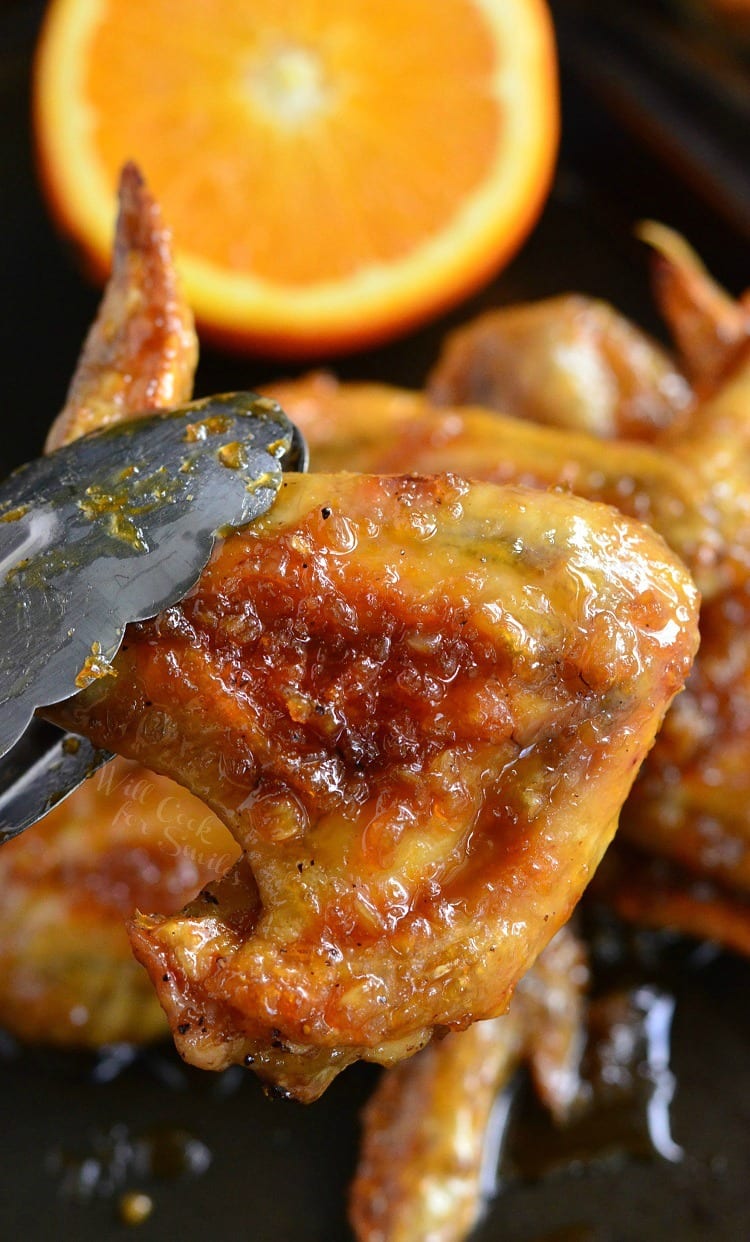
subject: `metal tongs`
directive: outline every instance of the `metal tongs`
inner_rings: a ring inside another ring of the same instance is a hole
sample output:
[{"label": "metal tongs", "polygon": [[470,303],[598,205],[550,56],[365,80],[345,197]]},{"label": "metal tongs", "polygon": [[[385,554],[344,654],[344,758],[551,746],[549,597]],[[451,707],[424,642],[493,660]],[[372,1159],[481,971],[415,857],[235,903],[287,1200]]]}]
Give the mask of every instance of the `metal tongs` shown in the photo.
[{"label": "metal tongs", "polygon": [[127,624],[147,619],[180,600],[201,576],[217,537],[257,519],[272,507],[285,470],[305,471],[308,453],[303,438],[275,401],[248,392],[209,398],[167,413],[146,417],[94,433],[16,470],[0,486],[0,844],[25,830],[113,755],[94,748],[87,739],[64,733],[34,718],[35,710],[72,698],[99,676],[117,654]]}]

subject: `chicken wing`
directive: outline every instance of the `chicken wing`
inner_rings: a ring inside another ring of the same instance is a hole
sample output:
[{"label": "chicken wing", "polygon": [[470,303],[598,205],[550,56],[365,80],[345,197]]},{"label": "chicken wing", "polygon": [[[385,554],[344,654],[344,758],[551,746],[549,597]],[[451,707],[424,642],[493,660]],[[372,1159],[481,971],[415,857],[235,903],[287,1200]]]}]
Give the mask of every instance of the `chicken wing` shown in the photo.
[{"label": "chicken wing", "polygon": [[436,471],[452,463],[467,477],[522,481],[540,486],[567,485],[578,494],[606,500],[650,521],[689,565],[703,591],[701,650],[686,691],[668,717],[622,816],[623,831],[647,850],[667,854],[702,874],[710,874],[747,891],[750,881],[750,653],[747,636],[750,616],[750,353],[737,357],[725,380],[678,428],[664,429],[652,446],[607,442],[468,409],[431,412],[419,395],[373,385],[342,385],[320,374],[294,384],[273,386],[272,392],[304,428],[311,444],[313,466],[325,469],[341,465],[345,457],[360,469],[388,470],[397,462]]},{"label": "chicken wing", "polygon": [[[0,852],[0,1009],[5,1029],[28,1041],[91,1046],[119,1040],[144,1041],[165,1033],[167,1024],[145,973],[133,959],[123,921],[139,907],[166,913],[175,911],[233,862],[239,849],[225,828],[195,798],[169,780],[118,759],[51,812],[35,829],[5,844]],[[172,263],[169,236],[158,208],[132,164],[122,174],[113,274],[75,372],[65,406],[52,427],[47,444],[48,451],[93,429],[190,397],[197,349],[191,314],[180,293]]]},{"label": "chicken wing", "polygon": [[477,405],[513,416],[571,431],[589,432],[604,438],[651,440],[661,428],[672,425],[690,406],[694,398],[687,380],[665,351],[608,304],[579,295],[566,295],[538,302],[489,311],[448,335],[426,384],[428,397],[439,405]]},{"label": "chicken wing", "polygon": [[172,259],[171,236],[162,219],[161,210],[146,187],[134,163],[123,169],[119,190],[120,207],[116,230],[112,273],[94,323],[87,338],[63,408],[50,429],[45,446],[47,453],[89,432],[146,412],[174,407],[190,399],[197,356],[197,341],[192,314],[182,295]]},{"label": "chicken wing", "polygon": [[224,542],[190,597],[152,622],[130,628],[114,666],[117,672],[49,713],[51,718],[181,781],[221,817],[246,852],[237,869],[181,917],[138,919],[133,929],[134,950],[150,971],[184,1056],[209,1068],[245,1060],[284,1089],[309,1100],[349,1061],[361,1057],[388,1063],[425,1044],[435,1026],[459,1026],[503,1011],[518,979],[569,915],[614,830],[620,807],[668,705],[686,677],[697,642],[695,589],[680,563],[649,528],[572,497],[435,477],[288,476],[271,513]]},{"label": "chicken wing", "polygon": [[588,975],[585,949],[568,925],[560,930],[519,985],[508,1013],[434,1042],[412,1059],[384,1073],[364,1111],[361,1154],[350,1194],[350,1217],[358,1242],[410,1242],[424,1238],[435,1242],[462,1242],[482,1211],[487,1138],[495,1099],[522,1060],[529,1060],[539,1094],[561,1122],[568,1116],[580,1089],[580,1063],[585,1041],[585,998]]},{"label": "chicken wing", "polygon": [[126,760],[115,759],[33,828],[0,848],[0,1010],[4,1027],[25,1041],[93,1047],[116,1041],[144,1042],[167,1033],[166,1022],[147,975],[133,959],[124,924],[137,907],[165,913],[176,912],[202,888],[229,869],[240,851],[230,834],[199,800],[164,777],[159,777]]},{"label": "chicken wing", "polygon": [[[322,479],[289,481],[270,522],[228,541],[191,600],[147,627],[135,627],[119,659],[120,677],[56,713],[85,731],[107,733],[111,745],[177,776],[219,812],[245,850],[243,861],[181,917],[143,917],[132,931],[138,951],[150,969],[184,1052],[204,1065],[247,1059],[284,1088],[311,1099],[349,1059],[393,1060],[423,1043],[436,1025],[458,1025],[503,1008],[520,974],[572,908],[614,827],[620,804],[668,703],[686,675],[695,643],[695,592],[682,570],[650,533],[567,499],[470,487],[459,480]],[[114,418],[132,413],[126,360],[140,336],[127,331],[127,307],[142,321],[144,300],[125,296],[135,271],[126,256],[139,244],[136,230],[105,302],[76,383],[68,436],[108,415],[107,387],[119,397]],[[166,273],[144,289],[172,288]],[[486,891],[485,867],[499,878]],[[107,361],[106,342],[120,340]]]}]

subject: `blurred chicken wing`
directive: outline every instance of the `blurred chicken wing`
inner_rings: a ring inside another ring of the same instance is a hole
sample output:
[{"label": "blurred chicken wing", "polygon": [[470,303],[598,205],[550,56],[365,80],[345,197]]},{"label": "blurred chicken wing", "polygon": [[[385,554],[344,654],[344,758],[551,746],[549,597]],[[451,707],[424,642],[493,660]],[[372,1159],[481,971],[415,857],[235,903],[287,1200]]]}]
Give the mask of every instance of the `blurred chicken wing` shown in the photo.
[{"label": "blurred chicken wing", "polygon": [[750,900],[746,895],[729,890],[714,882],[698,876],[667,859],[650,855],[619,840],[609,850],[591,885],[591,896],[607,903],[621,918],[637,925],[659,929],[668,928],[701,940],[708,940],[746,956],[750,956]]},{"label": "blurred chicken wing", "polygon": [[530,1061],[538,1092],[560,1122],[569,1115],[580,1089],[580,1063],[585,1041],[585,1003],[588,974],[585,949],[568,925],[560,930],[519,984],[508,1013],[437,1040],[411,1060],[390,1069],[382,1077],[364,1111],[360,1158],[350,1194],[350,1216],[357,1242],[414,1242],[417,1238],[438,1242],[462,1242],[480,1214],[483,1206],[483,1172],[488,1154],[486,1147],[491,1115],[497,1096],[522,1060]]},{"label": "blurred chicken wing", "polygon": [[0,848],[0,1010],[5,1028],[26,1041],[93,1047],[115,1041],[142,1042],[167,1034],[166,1021],[145,972],[133,959],[124,924],[137,907],[172,914],[231,866],[240,850],[227,830],[197,799],[165,777],[159,777],[126,760],[116,758],[33,828]]},{"label": "blurred chicken wing", "polygon": [[662,428],[672,424],[689,408],[693,397],[688,382],[664,350],[606,303],[579,295],[566,295],[537,302],[489,311],[448,335],[427,382],[427,394],[438,406],[475,405],[566,430],[589,432],[604,438],[650,440]]},{"label": "blurred chicken wing", "polygon": [[657,222],[647,221],[640,226],[639,235],[652,249],[652,284],[654,295],[679,352],[682,364],[691,382],[704,396],[714,390],[726,377],[733,359],[750,338],[750,300],[736,301],[712,279],[698,256],[679,234]]}]

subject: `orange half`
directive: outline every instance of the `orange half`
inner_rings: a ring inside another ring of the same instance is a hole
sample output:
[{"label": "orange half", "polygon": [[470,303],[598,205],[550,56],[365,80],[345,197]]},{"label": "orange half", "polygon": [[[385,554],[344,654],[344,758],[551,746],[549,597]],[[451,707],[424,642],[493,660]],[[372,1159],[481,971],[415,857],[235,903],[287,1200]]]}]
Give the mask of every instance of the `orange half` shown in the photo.
[{"label": "orange half", "polygon": [[185,288],[203,331],[234,345],[280,355],[310,356],[355,349],[400,334],[463,298],[500,268],[522,241],[545,201],[559,137],[556,65],[551,23],[543,0],[155,0],[52,0],[39,44],[35,77],[35,124],[42,177],[55,217],[101,274],[108,267],[119,169],[128,158],[138,162],[172,226]]}]

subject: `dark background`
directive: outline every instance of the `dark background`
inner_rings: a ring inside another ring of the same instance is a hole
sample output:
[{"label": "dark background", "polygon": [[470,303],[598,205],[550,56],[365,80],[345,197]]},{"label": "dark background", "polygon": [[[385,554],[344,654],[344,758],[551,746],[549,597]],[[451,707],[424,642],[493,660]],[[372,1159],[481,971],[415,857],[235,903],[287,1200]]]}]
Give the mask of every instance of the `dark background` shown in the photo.
[{"label": "dark background", "polygon": [[[214,1161],[205,1176],[152,1183],[142,1177],[127,1182],[153,1190],[156,1209],[137,1237],[202,1242],[207,1235],[271,1242],[341,1242],[350,1236],[345,1221],[345,1194],[356,1156],[357,1113],[378,1072],[366,1066],[351,1069],[311,1108],[266,1100],[252,1076],[239,1072],[216,1078],[185,1071],[169,1048],[139,1058],[109,1083],[95,1083],[96,1062],[84,1056],[22,1052],[0,1041],[0,1237],[94,1239],[126,1237],[111,1199],[96,1197],[85,1205],[60,1193],[61,1174],[48,1167],[53,1149],[86,1154],[96,1134],[122,1123],[136,1133],[151,1125],[184,1126],[210,1146]],[[537,1185],[518,1179],[507,1186],[476,1235],[481,1242],[637,1242],[677,1239],[733,1242],[750,1234],[750,1205],[746,1190],[750,1153],[750,967],[721,954],[678,976],[674,1050],[677,1091],[673,1114],[675,1136],[688,1153],[682,1165],[632,1159],[597,1162],[550,1176]],[[485,307],[574,289],[605,297],[655,333],[661,330],[649,300],[645,254],[631,233],[637,219],[654,216],[685,232],[716,275],[735,293],[750,283],[748,245],[726,205],[695,193],[655,144],[604,106],[602,93],[582,69],[577,32],[562,21],[564,136],[558,176],[546,212],[523,252],[493,286],[449,317],[403,342],[338,364],[341,374],[418,385],[425,378],[445,329]],[[0,245],[2,284],[2,424],[0,470],[38,453],[47,427],[62,402],[79,348],[99,299],[51,228],[37,187],[28,119],[30,57],[43,5],[25,0],[6,1],[0,8]],[[196,393],[251,387],[279,372],[261,361],[220,356],[206,349],[201,360]]]}]

